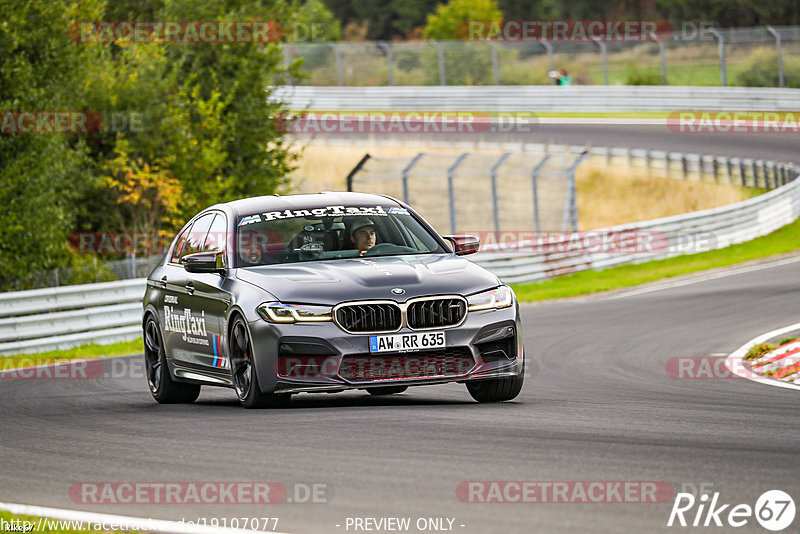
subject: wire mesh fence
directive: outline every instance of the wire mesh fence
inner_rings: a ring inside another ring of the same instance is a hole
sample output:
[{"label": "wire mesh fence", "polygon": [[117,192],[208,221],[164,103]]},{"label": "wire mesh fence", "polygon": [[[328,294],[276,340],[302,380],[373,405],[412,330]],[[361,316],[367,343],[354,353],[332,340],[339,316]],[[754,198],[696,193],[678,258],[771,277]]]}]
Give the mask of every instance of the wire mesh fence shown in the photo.
[{"label": "wire mesh fence", "polygon": [[162,254],[144,257],[131,256],[121,260],[104,260],[95,258],[90,262],[84,262],[78,265],[34,272],[24,279],[9,281],[2,291],[9,291],[33,289],[79,284],[94,283],[140,278],[148,276],[155,266],[163,259]]},{"label": "wire mesh fence", "polygon": [[[286,64],[302,57],[304,77],[292,81],[296,85],[335,86],[428,85],[535,85],[556,83],[556,77],[550,75],[556,69],[568,71],[573,83],[583,84],[800,86],[800,66],[794,61],[800,51],[800,27],[768,27],[720,29],[694,24],[690,27],[678,26],[668,39],[653,41],[602,41],[490,40],[445,41],[288,43],[283,46]],[[752,71],[755,64],[766,76],[754,77]]]},{"label": "wire mesh fence", "polygon": [[575,171],[587,155],[564,152],[528,152],[489,154],[466,152],[450,154],[433,154],[421,152],[412,157],[366,157],[348,178],[348,190],[387,194],[410,204],[441,234],[487,231],[499,232],[505,229],[578,230],[578,219],[575,194]]}]

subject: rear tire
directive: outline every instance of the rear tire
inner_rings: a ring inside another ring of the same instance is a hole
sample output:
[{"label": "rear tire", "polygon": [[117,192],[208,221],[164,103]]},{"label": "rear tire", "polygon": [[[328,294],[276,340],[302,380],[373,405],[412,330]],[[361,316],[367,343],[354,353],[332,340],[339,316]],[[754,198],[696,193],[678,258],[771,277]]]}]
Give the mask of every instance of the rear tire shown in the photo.
[{"label": "rear tire", "polygon": [[230,332],[229,349],[232,378],[235,391],[240,402],[245,408],[252,409],[275,407],[286,407],[289,403],[292,394],[268,394],[262,393],[260,387],[252,356],[252,345],[248,328],[245,321],[238,315],[234,320]]},{"label": "rear tire", "polygon": [[467,390],[474,400],[483,403],[488,403],[508,401],[513,399],[518,396],[523,386],[524,378],[524,362],[523,367],[520,373],[514,377],[483,380],[471,382],[467,382]]},{"label": "rear tire", "polygon": [[408,386],[394,386],[390,387],[378,387],[366,388],[366,390],[370,395],[377,396],[383,396],[402,393],[408,389]]},{"label": "rear tire", "polygon": [[197,399],[200,393],[201,386],[197,384],[183,383],[172,380],[167,365],[164,345],[159,326],[153,315],[148,315],[145,325],[143,336],[146,379],[153,398],[160,404],[168,404],[191,403]]}]

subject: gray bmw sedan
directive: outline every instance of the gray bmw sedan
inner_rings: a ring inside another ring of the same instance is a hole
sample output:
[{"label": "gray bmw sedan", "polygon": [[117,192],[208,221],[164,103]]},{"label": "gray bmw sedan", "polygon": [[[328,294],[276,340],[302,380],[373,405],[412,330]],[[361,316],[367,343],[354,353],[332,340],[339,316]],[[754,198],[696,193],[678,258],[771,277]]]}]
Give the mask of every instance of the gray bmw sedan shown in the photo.
[{"label": "gray bmw sedan", "polygon": [[322,193],[317,194],[247,198],[206,208],[189,221],[176,236],[162,262],[149,275],[144,300],[143,323],[146,375],[151,394],[160,403],[193,403],[203,385],[231,387],[244,407],[283,406],[294,393],[362,389],[373,395],[399,394],[411,386],[463,382],[474,399],[483,403],[515,399],[524,384],[524,354],[518,304],[512,290],[491,273],[462,257],[478,250],[478,238],[467,235],[440,236],[410,206],[387,196],[357,193]]}]

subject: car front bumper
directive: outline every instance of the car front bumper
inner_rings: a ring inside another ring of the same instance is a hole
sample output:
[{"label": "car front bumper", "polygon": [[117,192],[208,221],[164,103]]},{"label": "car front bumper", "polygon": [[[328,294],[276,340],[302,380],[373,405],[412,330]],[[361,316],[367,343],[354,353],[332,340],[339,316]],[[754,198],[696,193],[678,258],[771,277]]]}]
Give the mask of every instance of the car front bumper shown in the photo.
[{"label": "car front bumper", "polygon": [[[464,322],[455,327],[435,329],[446,333],[446,348],[414,352],[370,353],[369,342],[370,334],[349,334],[331,322],[276,324],[259,319],[249,323],[257,376],[262,393],[332,392],[370,387],[406,385],[410,386],[516,376],[522,372],[524,355],[518,305],[503,309],[469,312]],[[403,327],[397,334],[419,332]]]}]

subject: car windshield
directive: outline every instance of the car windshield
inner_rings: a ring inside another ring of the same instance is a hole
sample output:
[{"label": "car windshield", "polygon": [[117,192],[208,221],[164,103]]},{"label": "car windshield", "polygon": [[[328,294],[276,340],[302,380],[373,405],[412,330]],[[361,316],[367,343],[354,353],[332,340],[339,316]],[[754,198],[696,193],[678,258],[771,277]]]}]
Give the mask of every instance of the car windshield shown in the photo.
[{"label": "car windshield", "polygon": [[446,252],[432,235],[404,207],[373,205],[369,206],[330,206],[306,209],[290,209],[248,214],[241,217],[237,222],[237,266],[242,267],[349,258],[438,253]]}]

